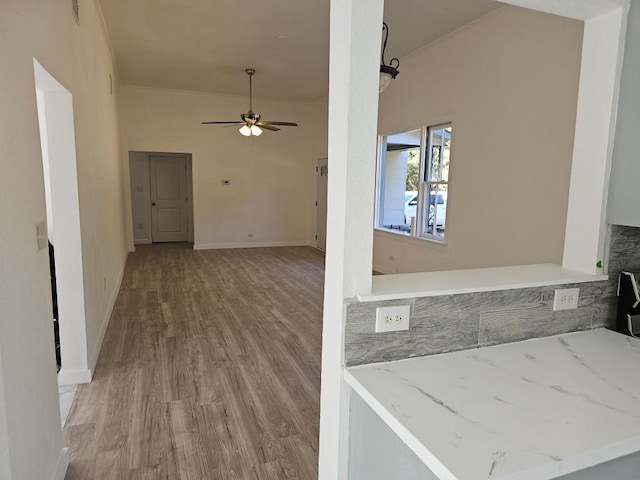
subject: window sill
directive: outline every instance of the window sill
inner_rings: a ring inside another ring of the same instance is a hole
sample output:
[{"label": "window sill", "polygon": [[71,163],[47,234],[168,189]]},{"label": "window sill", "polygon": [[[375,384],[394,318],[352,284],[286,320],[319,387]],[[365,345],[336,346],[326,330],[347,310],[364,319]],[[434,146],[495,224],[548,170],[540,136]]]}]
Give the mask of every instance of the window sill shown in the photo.
[{"label": "window sill", "polygon": [[395,240],[403,239],[411,243],[422,246],[426,246],[443,251],[448,250],[448,245],[446,241],[437,240],[433,238],[416,237],[406,234],[385,229],[378,228],[374,228],[374,234],[380,234],[381,236],[391,238]]},{"label": "window sill", "polygon": [[531,265],[473,269],[386,275],[374,276],[372,280],[372,289],[370,293],[364,293],[357,296],[359,301],[375,301],[434,296],[535,287],[601,281],[608,279],[607,275],[593,275],[565,269],[558,265],[552,264]]}]

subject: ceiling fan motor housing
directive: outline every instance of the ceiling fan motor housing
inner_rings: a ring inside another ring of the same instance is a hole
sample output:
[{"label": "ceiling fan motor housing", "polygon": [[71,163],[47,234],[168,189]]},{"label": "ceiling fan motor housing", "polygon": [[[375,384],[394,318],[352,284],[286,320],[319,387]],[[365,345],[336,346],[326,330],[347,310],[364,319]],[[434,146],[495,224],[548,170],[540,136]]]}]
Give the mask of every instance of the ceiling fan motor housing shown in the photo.
[{"label": "ceiling fan motor housing", "polygon": [[256,123],[260,120],[260,115],[255,114],[253,111],[249,110],[249,112],[242,114],[241,115],[242,120],[247,123],[247,124],[252,125]]}]

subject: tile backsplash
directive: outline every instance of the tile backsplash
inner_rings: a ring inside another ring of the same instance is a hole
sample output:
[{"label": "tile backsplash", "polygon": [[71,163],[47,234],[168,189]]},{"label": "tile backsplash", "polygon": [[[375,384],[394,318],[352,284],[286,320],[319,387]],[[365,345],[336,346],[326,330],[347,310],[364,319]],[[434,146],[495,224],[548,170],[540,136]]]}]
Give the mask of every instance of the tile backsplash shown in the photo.
[{"label": "tile backsplash", "polygon": [[[417,298],[393,301],[353,303],[347,306],[346,346],[346,358],[348,366],[384,361],[388,361],[509,342],[593,328],[602,325],[594,321],[595,305],[599,303],[608,283],[602,281],[575,285],[561,285],[562,288],[580,287],[580,299],[578,308],[574,310],[552,311],[552,305],[555,286],[506,290]],[[374,333],[374,321],[376,308],[380,306],[411,304],[410,330],[400,332]]]},{"label": "tile backsplash", "polygon": [[[345,343],[346,366],[401,359],[472,348],[601,327],[611,327],[615,324],[617,277],[623,269],[640,271],[640,228],[613,226],[611,231],[609,261],[609,280],[569,285],[516,289],[376,302],[357,302],[348,304]],[[374,333],[374,323],[376,307],[390,305],[411,305],[410,327],[408,331],[381,333]],[[580,287],[580,298],[577,310],[552,311],[554,289]]]}]

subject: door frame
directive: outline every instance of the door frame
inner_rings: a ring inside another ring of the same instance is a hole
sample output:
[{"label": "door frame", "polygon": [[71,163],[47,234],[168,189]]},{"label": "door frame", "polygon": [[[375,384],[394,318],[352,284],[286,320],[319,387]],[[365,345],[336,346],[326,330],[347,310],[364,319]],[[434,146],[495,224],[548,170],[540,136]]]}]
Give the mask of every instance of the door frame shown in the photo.
[{"label": "door frame", "polygon": [[[327,204],[328,184],[328,157],[324,156],[316,159],[316,164],[315,168],[316,174],[315,178],[316,180],[315,185],[316,189],[315,212],[315,217],[316,221],[314,226],[315,232],[315,248],[326,252],[326,230],[327,210],[328,202]],[[327,167],[327,190],[325,193],[324,201],[325,207],[325,220],[324,237],[325,243],[323,248],[319,246],[318,237],[319,211],[321,202],[319,185],[322,174],[322,166]]]},{"label": "door frame", "polygon": [[[75,125],[73,111],[73,95],[46,70],[38,61],[34,59],[35,90],[43,167],[43,183],[46,211],[48,237],[55,249],[55,258],[57,301],[59,316],[58,320],[62,366],[57,377],[59,385],[70,385],[90,382],[92,374],[88,356],[88,342],[86,324],[86,306],[84,292],[84,273],[75,141]],[[52,370],[55,358],[52,348]]]},{"label": "door frame", "polygon": [[129,151],[129,168],[130,206],[129,210],[131,217],[130,227],[132,232],[132,240],[134,245],[152,243],[151,226],[150,173],[150,156],[184,157],[186,166],[187,218],[187,242],[193,243],[195,237],[194,226],[193,175],[192,154],[188,153],[157,152],[151,151]]}]

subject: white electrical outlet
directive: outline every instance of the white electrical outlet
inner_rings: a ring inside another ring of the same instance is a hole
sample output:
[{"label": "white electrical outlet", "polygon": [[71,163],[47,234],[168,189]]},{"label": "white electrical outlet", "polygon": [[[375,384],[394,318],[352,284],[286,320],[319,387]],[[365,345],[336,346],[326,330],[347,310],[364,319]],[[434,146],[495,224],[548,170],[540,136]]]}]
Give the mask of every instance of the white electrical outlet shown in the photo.
[{"label": "white electrical outlet", "polygon": [[378,307],[376,310],[376,317],[375,332],[378,333],[383,332],[409,330],[410,306],[408,305],[402,306]]},{"label": "white electrical outlet", "polygon": [[556,289],[554,298],[553,309],[554,311],[561,310],[576,309],[578,306],[579,292],[579,288],[572,288],[568,289]]}]

